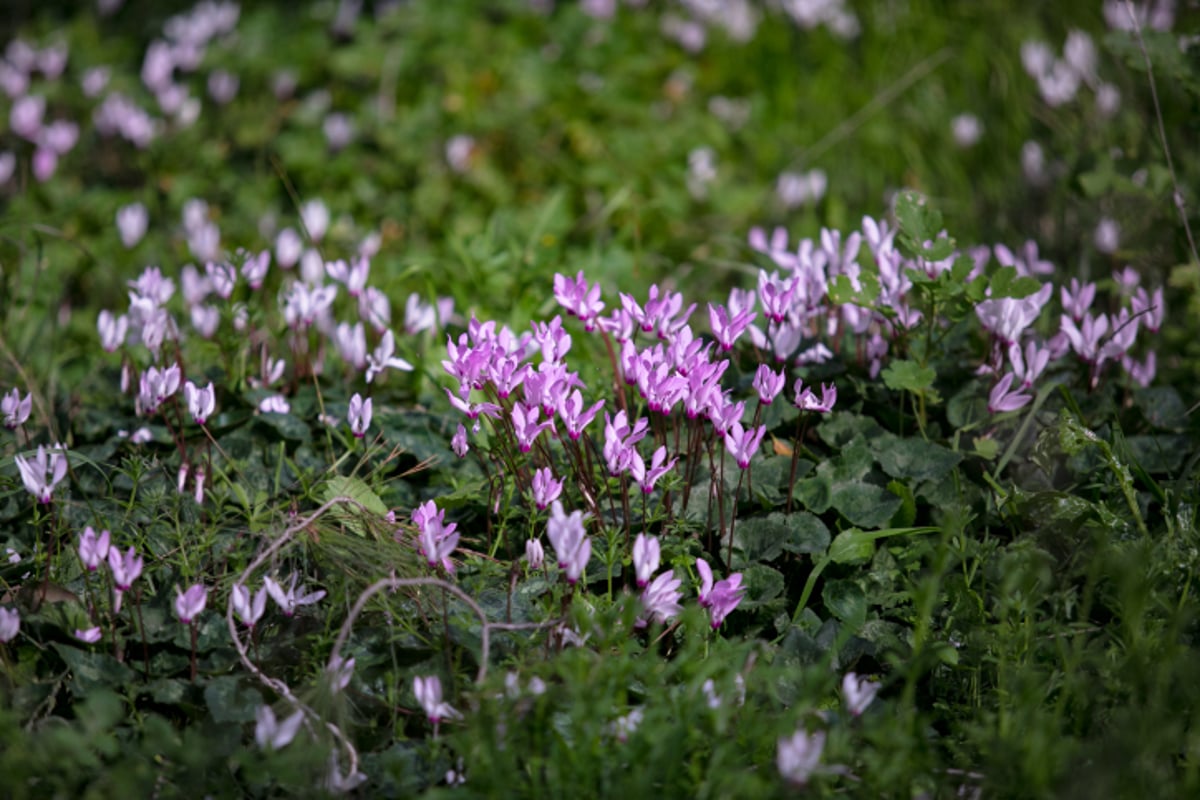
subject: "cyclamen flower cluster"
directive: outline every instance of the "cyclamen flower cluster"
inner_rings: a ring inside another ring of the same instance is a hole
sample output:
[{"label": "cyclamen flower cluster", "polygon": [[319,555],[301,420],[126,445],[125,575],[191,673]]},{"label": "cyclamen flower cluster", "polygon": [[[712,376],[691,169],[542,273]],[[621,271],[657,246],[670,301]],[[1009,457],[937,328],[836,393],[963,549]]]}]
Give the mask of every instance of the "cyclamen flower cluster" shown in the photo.
[{"label": "cyclamen flower cluster", "polygon": [[[1095,90],[1097,111],[1103,116],[1110,116],[1119,108],[1120,94],[1114,85],[1100,81],[1098,70],[1098,52],[1090,35],[1080,30],[1072,30],[1067,35],[1061,59],[1056,56],[1049,44],[1038,40],[1030,40],[1023,43],[1021,49],[1021,59],[1026,72],[1036,81],[1043,100],[1050,106],[1061,106],[1075,99],[1081,86],[1085,84]],[[1128,19],[1128,12],[1122,11],[1123,15]]]},{"label": "cyclamen flower cluster", "polygon": [[1165,302],[1162,287],[1150,292],[1138,285],[1141,277],[1131,270],[1114,275],[1114,282],[1130,287],[1122,302],[1128,303],[1115,314],[1092,313],[1097,286],[1073,278],[1068,286],[1059,287],[1063,311],[1059,319],[1059,333],[1042,341],[1030,329],[1052,296],[1053,288],[1048,282],[1039,292],[1022,299],[1006,298],[981,302],[976,310],[982,326],[992,334],[993,346],[991,358],[983,370],[1000,375],[1006,360],[1011,370],[997,381],[989,397],[989,411],[995,413],[1019,409],[1033,399],[1027,392],[1052,363],[1073,352],[1088,371],[1089,387],[1094,389],[1107,362],[1119,362],[1134,382],[1144,387],[1154,380],[1156,363],[1154,351],[1149,351],[1143,361],[1133,359],[1131,352],[1141,326],[1154,333],[1160,329],[1165,317]]},{"label": "cyclamen flower cluster", "polygon": [[[1032,240],[1014,250],[1002,244],[972,248],[964,254],[956,252],[938,262],[904,257],[895,246],[896,231],[870,217],[864,217],[862,229],[845,236],[825,228],[817,241],[803,239],[792,249],[784,229],[776,229],[769,238],[761,228],[750,231],[750,246],[769,257],[781,271],[759,270],[759,292],[732,290],[728,307],[712,307],[713,330],[723,347],[731,347],[744,330],[756,347],[773,353],[777,362],[821,363],[834,355],[821,338],[837,344],[846,334],[858,340],[858,349],[869,361],[869,374],[877,376],[895,337],[921,320],[921,313],[908,304],[912,285],[908,272],[915,269],[934,279],[950,268],[962,254],[973,259],[968,281],[982,274],[993,257],[1003,267],[1012,267],[1019,276],[1044,279],[1054,273],[1054,265],[1042,258]],[[1096,290],[1095,284],[1080,284],[1076,279],[1059,290],[1064,311],[1059,334],[1042,341],[1029,333],[1054,295],[1054,286],[1048,282],[1028,297],[986,299],[976,306],[977,319],[991,337],[992,349],[983,371],[996,377],[988,404],[992,413],[1017,410],[1033,399],[1028,391],[1053,362],[1073,350],[1089,369],[1091,386],[1095,386],[1104,363],[1118,360],[1133,380],[1144,386],[1153,380],[1155,361],[1152,351],[1140,362],[1129,356],[1140,324],[1156,331],[1163,322],[1164,304],[1161,287],[1152,292],[1140,287],[1137,272],[1127,270],[1114,277],[1128,305],[1114,316],[1090,313]],[[842,275],[858,288],[866,257],[877,272],[881,292],[873,310],[830,301],[828,285]],[[836,400],[836,387],[822,387],[822,398],[797,383],[795,405],[806,410],[827,411]],[[753,306],[758,300],[769,323],[765,330],[753,324]],[[801,342],[818,340],[801,350]],[[1006,361],[1013,377],[1005,378]]]},{"label": "cyclamen flower cluster", "polygon": [[121,553],[117,547],[111,545],[111,533],[107,530],[102,530],[98,535],[92,527],[88,526],[82,532],[78,546],[78,551],[81,561],[89,572],[95,571],[103,563],[107,563],[112,575],[114,599],[114,613],[119,613],[123,594],[131,589],[133,582],[141,575],[144,565],[143,559],[132,545],[125,553]]},{"label": "cyclamen flower cluster", "polygon": [[[661,547],[658,538],[639,534],[634,543],[632,557],[637,586],[642,592],[640,597],[643,613],[638,622],[638,627],[644,627],[651,621],[664,623],[674,618],[682,611],[680,587],[683,581],[670,570],[650,579],[658,569],[661,557]],[[703,559],[697,559],[696,566],[702,580],[697,594],[700,606],[709,610],[712,629],[716,630],[741,601],[745,591],[740,573],[734,573],[728,578],[714,584],[711,568]]]},{"label": "cyclamen flower cluster", "polygon": [[[324,370],[324,359],[310,359],[308,333],[314,331],[328,340],[350,370],[364,374],[368,383],[389,369],[411,371],[413,365],[396,355],[396,338],[390,327],[391,309],[387,296],[368,284],[370,265],[366,241],[355,259],[324,261],[315,249],[294,254],[281,244],[277,246],[276,262],[280,269],[290,269],[303,254],[313,267],[300,280],[282,276],[279,303],[284,320],[293,332],[291,357],[303,360],[306,369],[319,376]],[[220,233],[209,219],[208,205],[199,199],[185,204],[184,223],[192,249],[205,264],[202,270],[190,264],[183,268],[180,280],[186,315],[196,335],[212,339],[224,320],[242,334],[252,325],[246,303],[235,299],[240,291],[248,297],[262,290],[271,269],[271,251],[238,252],[233,259],[241,263],[240,270],[231,261],[221,260]],[[156,267],[149,267],[130,284],[128,313],[118,316],[107,310],[100,312],[97,325],[103,348],[109,352],[143,344],[157,362],[164,341],[180,339],[183,330],[167,306],[176,293],[176,284]],[[151,366],[139,384],[139,412],[150,413],[179,386],[172,365]],[[416,333],[444,323],[453,317],[453,302],[446,298],[427,305],[414,293],[406,303],[405,331]],[[308,228],[318,240],[328,222],[328,211],[320,201],[311,201],[301,209]],[[280,380],[287,365],[286,359],[269,357],[264,350],[262,375],[253,385],[268,386]],[[340,288],[355,301],[359,320],[338,323],[333,316]],[[119,221],[123,236],[132,236],[126,214]],[[373,350],[366,331],[373,330]],[[122,381],[128,381],[128,363]],[[282,242],[290,228],[279,235]]]},{"label": "cyclamen flower cluster", "polygon": [[[605,425],[602,452],[610,477],[631,478],[645,496],[653,493],[662,478],[676,468],[680,460],[662,440],[650,453],[638,447],[650,430],[651,418],[634,418],[627,409],[623,388],[616,415],[604,410],[607,400],[585,401],[585,384],[564,362],[574,343],[559,315],[546,322],[535,322],[531,331],[520,335],[495,323],[472,319],[466,332],[448,339],[443,369],[457,381],[457,389],[445,389],[451,405],[464,414],[472,431],[478,433],[485,417],[502,436],[511,436],[519,452],[528,453],[544,447],[542,433],[566,443],[581,441],[593,420],[603,411]],[[688,321],[695,309],[678,293],[652,285],[644,303],[628,294],[620,294],[620,306],[606,316],[600,291],[579,273],[573,278],[557,275],[553,293],[568,315],[582,319],[585,328],[621,345],[615,378],[639,393],[651,415],[670,416],[680,407],[688,420],[706,420],[742,469],[746,469],[760,449],[767,427],[763,425],[742,426],[747,404],[721,385],[731,362],[716,353],[730,351],[758,314],[756,310],[709,306],[712,339],[695,334]],[[784,323],[801,282],[770,279],[764,282],[764,310],[772,333]],[[550,450],[537,450],[532,489],[533,501],[541,511],[562,491],[544,470]],[[753,386],[761,406],[770,404],[787,383],[787,372],[764,365],[756,372]],[[819,400],[798,385],[796,403],[806,410],[829,411],[836,401],[836,388],[827,384]],[[460,457],[470,451],[468,425],[459,424],[451,444]],[[639,348],[637,337],[650,336],[653,341]]]},{"label": "cyclamen flower cluster", "polygon": [[[561,317],[556,317],[548,323],[535,323],[534,331],[518,337],[506,327],[497,329],[495,322],[482,323],[472,318],[467,332],[447,342],[448,358],[442,362],[445,371],[459,382],[457,392],[447,389],[449,401],[472,422],[472,430],[478,432],[481,415],[508,424],[521,452],[529,453],[534,447],[540,434],[548,430],[557,433],[555,417],[563,423],[567,437],[577,442],[602,408],[603,400],[587,406],[580,389],[585,388],[577,373],[568,369],[564,361],[573,341],[563,327]],[[503,402],[509,408],[490,402],[476,402],[471,399],[472,391],[483,391]],[[542,357],[536,368],[526,360],[538,352]],[[466,441],[455,444],[456,450],[466,451]],[[510,404],[506,402],[520,389],[521,395]]]}]

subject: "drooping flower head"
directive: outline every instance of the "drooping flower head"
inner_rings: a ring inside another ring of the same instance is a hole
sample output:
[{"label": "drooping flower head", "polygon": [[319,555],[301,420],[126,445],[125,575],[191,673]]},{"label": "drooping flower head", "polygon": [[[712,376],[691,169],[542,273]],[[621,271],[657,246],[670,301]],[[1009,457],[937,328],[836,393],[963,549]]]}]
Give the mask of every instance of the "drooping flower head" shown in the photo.
[{"label": "drooping flower head", "polygon": [[355,393],[349,403],[347,416],[353,435],[357,438],[363,438],[370,425],[372,417],[372,399],[368,397],[364,399],[359,393]]},{"label": "drooping flower head", "polygon": [[24,424],[30,416],[32,408],[32,394],[28,392],[22,400],[18,388],[13,388],[10,392],[0,398],[0,414],[3,418],[3,426],[10,430],[14,430]]},{"label": "drooping flower head", "polygon": [[110,534],[109,530],[102,530],[98,536],[92,526],[87,526],[81,535],[78,551],[81,559],[88,571],[95,571],[107,557],[110,546]]},{"label": "drooping flower head", "polygon": [[564,483],[563,479],[556,479],[550,467],[544,467],[535,471],[531,484],[533,499],[538,510],[544,510],[561,495]]},{"label": "drooping flower head", "polygon": [[583,573],[591,553],[591,545],[584,528],[584,513],[577,510],[567,516],[560,501],[555,500],[552,505],[550,518],[547,524],[547,537],[555,551],[559,568],[565,570],[567,581],[572,584],[576,583]]},{"label": "drooping flower head", "polygon": [[782,777],[791,783],[803,787],[818,768],[825,743],[825,731],[820,731],[810,734],[802,728],[790,737],[779,739],[777,743],[777,767]]},{"label": "drooping flower head", "polygon": [[28,460],[18,455],[14,459],[25,487],[43,505],[51,503],[53,490],[66,476],[68,465],[67,457],[61,452],[53,449],[48,451],[39,444],[36,457]]},{"label": "drooping flower head", "polygon": [[265,612],[266,602],[268,595],[268,588],[264,585],[252,597],[249,590],[245,585],[237,584],[232,588],[231,600],[235,614],[239,617],[243,624],[252,630]]},{"label": "drooping flower head", "polygon": [[281,585],[269,577],[264,578],[264,585],[268,593],[287,617],[292,617],[298,607],[317,603],[326,596],[325,590],[320,590],[306,594],[298,594],[296,588],[299,575],[293,572],[288,590],[284,591]]},{"label": "drooping flower head", "polygon": [[682,582],[672,570],[658,575],[644,590],[641,599],[644,615],[639,621],[639,627],[646,625],[650,619],[659,623],[665,623],[683,611],[680,602],[682,595],[679,589]]},{"label": "drooping flower head", "polygon": [[194,584],[185,591],[177,588],[177,595],[174,602],[175,611],[181,622],[185,624],[191,624],[206,607],[207,597],[207,588],[201,584]]},{"label": "drooping flower head", "polygon": [[143,558],[137,554],[135,548],[131,546],[123,555],[116,547],[109,547],[107,554],[108,563],[113,576],[113,582],[118,592],[129,591],[132,584],[141,574],[143,567]]},{"label": "drooping flower head", "polygon": [[425,557],[429,567],[434,568],[440,563],[447,572],[453,572],[454,566],[449,557],[457,545],[460,536],[456,531],[456,523],[445,524],[445,511],[437,509],[435,502],[430,500],[414,509],[412,513],[412,520],[418,529],[418,548]]},{"label": "drooping flower head", "polygon": [[414,693],[426,714],[428,720],[436,726],[444,719],[460,719],[462,715],[443,699],[442,688],[438,676],[414,677],[413,687]]},{"label": "drooping flower head", "polygon": [[643,590],[649,582],[650,578],[659,567],[661,555],[660,543],[657,537],[647,536],[643,533],[639,533],[634,542],[632,554],[638,588]]},{"label": "drooping flower head", "polygon": [[270,706],[263,704],[256,711],[255,741],[261,749],[279,750],[286,746],[293,740],[303,721],[303,711],[298,710],[281,722],[277,721],[276,716]]},{"label": "drooping flower head", "polygon": [[842,690],[847,709],[852,716],[860,716],[875,698],[880,688],[880,684],[857,675],[853,672],[849,672],[843,677]]}]

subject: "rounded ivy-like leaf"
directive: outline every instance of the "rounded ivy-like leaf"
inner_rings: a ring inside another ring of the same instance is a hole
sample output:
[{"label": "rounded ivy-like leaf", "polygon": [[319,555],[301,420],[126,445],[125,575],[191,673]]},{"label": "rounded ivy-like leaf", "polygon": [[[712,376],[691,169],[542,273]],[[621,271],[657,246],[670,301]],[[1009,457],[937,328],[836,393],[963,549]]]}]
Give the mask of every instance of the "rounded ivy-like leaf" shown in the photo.
[{"label": "rounded ivy-like leaf", "polygon": [[865,592],[857,582],[849,580],[835,580],[826,583],[822,593],[822,598],[825,606],[833,616],[841,620],[856,630],[865,623],[867,610],[867,600]]}]

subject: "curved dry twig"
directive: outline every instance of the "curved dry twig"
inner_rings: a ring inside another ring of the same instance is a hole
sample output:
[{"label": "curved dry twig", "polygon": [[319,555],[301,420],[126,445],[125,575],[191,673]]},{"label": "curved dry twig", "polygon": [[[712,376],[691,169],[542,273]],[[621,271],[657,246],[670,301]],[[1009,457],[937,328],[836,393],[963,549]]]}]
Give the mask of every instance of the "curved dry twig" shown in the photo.
[{"label": "curved dry twig", "polygon": [[[560,620],[538,623],[489,623],[483,609],[459,587],[435,577],[381,579],[364,590],[356,600],[341,628],[330,655],[329,667],[335,664],[356,620],[371,597],[384,589],[395,589],[407,586],[438,586],[454,595],[468,606],[481,621],[481,643],[480,666],[476,676],[476,683],[482,682],[487,675],[491,630],[534,630],[558,625]],[[320,715],[297,697],[286,683],[265,673],[252,661],[237,628],[231,592],[226,609],[226,623],[241,664],[254,677],[304,714],[304,723],[311,731],[310,720],[322,721],[346,753],[349,764],[349,776],[358,773],[358,752],[343,731],[333,723],[322,719]],[[238,577],[237,585],[245,585],[250,576],[293,539],[296,533],[305,529],[337,505],[349,505],[370,513],[361,503],[347,496],[336,496],[290,527],[257,555]]]},{"label": "curved dry twig", "polygon": [[[297,697],[286,683],[268,675],[250,660],[246,646],[239,634],[234,617],[233,598],[232,592],[227,602],[226,617],[227,626],[242,666],[260,681],[304,714],[304,722],[311,732],[310,719],[321,720],[347,754],[350,769],[348,775],[355,775],[358,771],[358,758],[356,749],[339,727],[333,723],[322,719],[320,715]],[[244,585],[251,575],[268,559],[290,542],[296,533],[306,528],[321,517],[336,505],[349,504],[366,512],[366,508],[351,497],[337,496],[329,500],[306,518],[289,527],[250,563],[238,578],[237,585]]]}]

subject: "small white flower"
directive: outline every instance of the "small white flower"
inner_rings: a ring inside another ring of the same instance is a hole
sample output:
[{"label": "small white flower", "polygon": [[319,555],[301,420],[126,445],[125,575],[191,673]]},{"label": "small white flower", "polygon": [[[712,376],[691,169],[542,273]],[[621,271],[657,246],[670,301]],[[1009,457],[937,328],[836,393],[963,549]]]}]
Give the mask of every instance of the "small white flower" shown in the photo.
[{"label": "small white flower", "polygon": [[954,117],[951,124],[954,140],[959,147],[966,148],[970,147],[977,143],[983,134],[983,126],[979,119],[974,114],[964,113]]},{"label": "small white flower", "polygon": [[860,716],[875,698],[880,688],[880,684],[858,676],[853,672],[849,672],[844,677],[842,683],[842,689],[847,709],[852,716]]},{"label": "small white flower", "polygon": [[76,629],[73,634],[77,640],[90,644],[98,642],[102,636],[102,632],[101,628],[97,626],[85,630],[81,629]]},{"label": "small white flower", "polygon": [[272,395],[263,399],[259,404],[259,410],[263,413],[278,413],[285,414],[290,411],[290,405],[283,395]]},{"label": "small white flower", "polygon": [[271,707],[264,704],[259,707],[256,712],[255,740],[261,749],[279,750],[285,747],[293,740],[303,721],[303,711],[298,710],[279,723]]},{"label": "small white flower", "polygon": [[818,767],[825,743],[825,733],[821,731],[811,734],[801,728],[792,737],[779,739],[777,743],[777,767],[781,775],[792,784],[804,786]]},{"label": "small white flower", "polygon": [[1106,217],[1101,219],[1095,230],[1094,237],[1095,246],[1101,253],[1110,254],[1118,249],[1120,241],[1120,227],[1115,220]]}]

